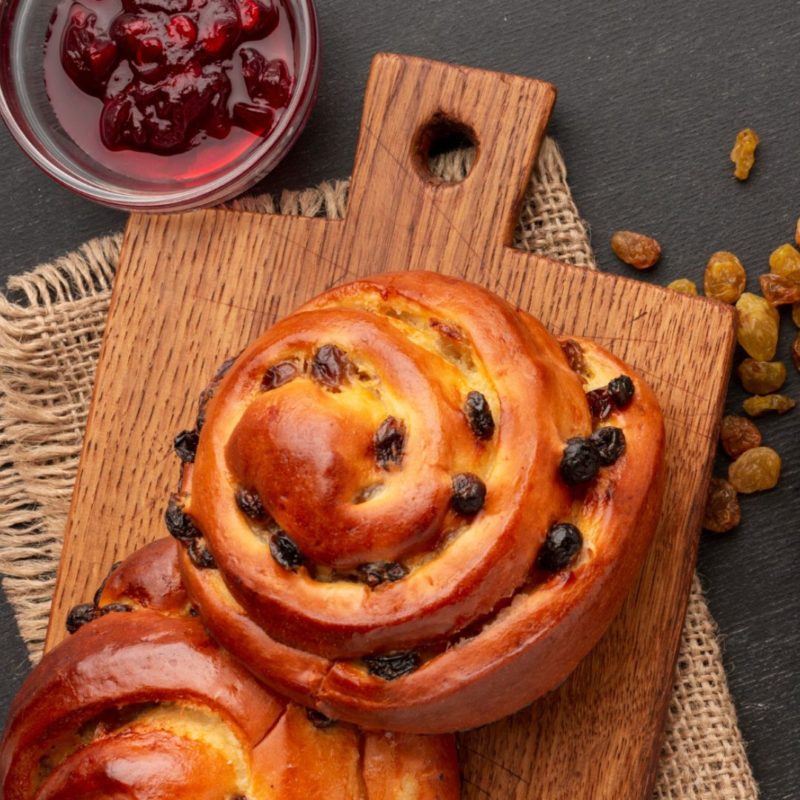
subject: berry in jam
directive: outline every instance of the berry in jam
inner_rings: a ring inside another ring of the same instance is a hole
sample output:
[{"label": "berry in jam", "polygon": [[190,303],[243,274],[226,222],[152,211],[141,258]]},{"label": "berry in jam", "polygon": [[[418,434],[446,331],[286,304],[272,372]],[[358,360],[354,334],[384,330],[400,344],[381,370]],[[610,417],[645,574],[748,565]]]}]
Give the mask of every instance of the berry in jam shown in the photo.
[{"label": "berry in jam", "polygon": [[220,167],[245,152],[257,138],[269,135],[289,105],[294,85],[293,23],[282,0],[62,0],[54,13],[45,48],[45,77],[49,96],[59,122],[80,148],[111,169],[144,178],[185,177],[199,176]]}]

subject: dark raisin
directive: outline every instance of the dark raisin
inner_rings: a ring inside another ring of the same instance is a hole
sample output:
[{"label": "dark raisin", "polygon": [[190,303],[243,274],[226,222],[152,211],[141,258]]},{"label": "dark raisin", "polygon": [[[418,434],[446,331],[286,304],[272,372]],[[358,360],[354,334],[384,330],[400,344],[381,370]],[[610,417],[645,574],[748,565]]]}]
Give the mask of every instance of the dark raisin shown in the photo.
[{"label": "dark raisin", "polygon": [[624,433],[620,428],[608,426],[600,428],[594,432],[590,438],[592,442],[596,447],[601,466],[609,466],[615,463],[625,452],[626,444]]},{"label": "dark raisin", "polygon": [[360,579],[372,588],[386,582],[394,582],[400,580],[408,574],[408,569],[403,565],[397,562],[374,562],[360,565],[357,569]]},{"label": "dark raisin", "polygon": [[73,634],[84,625],[96,619],[97,615],[97,610],[94,604],[88,603],[84,603],[76,606],[71,609],[66,620],[66,628],[69,634]]},{"label": "dark raisin", "polygon": [[492,438],[495,429],[495,425],[491,410],[485,397],[482,393],[475,391],[469,392],[465,405],[464,411],[474,435],[481,440],[487,440]]},{"label": "dark raisin", "polygon": [[452,477],[452,488],[451,505],[458,514],[465,516],[472,516],[478,513],[484,506],[486,494],[486,487],[483,481],[477,476],[471,473],[460,473]]},{"label": "dark raisin", "polygon": [[283,361],[267,369],[263,377],[261,386],[262,390],[267,391],[275,389],[287,383],[296,377],[298,373],[298,368],[295,362],[289,361]]},{"label": "dark raisin", "polygon": [[121,603],[111,603],[97,609],[98,616],[104,616],[111,613],[122,613],[131,612],[134,610],[131,606]]},{"label": "dark raisin", "polygon": [[600,467],[600,459],[597,448],[592,440],[588,438],[575,437],[568,440],[562,455],[560,466],[561,474],[566,482],[573,485],[587,482],[595,477]]},{"label": "dark raisin", "polygon": [[561,342],[561,347],[571,369],[582,377],[586,377],[586,368],[583,351],[580,345],[573,340],[569,339]]},{"label": "dark raisin", "polygon": [[259,496],[255,491],[251,491],[241,488],[236,492],[235,499],[237,504],[241,511],[247,516],[253,519],[257,519],[262,518],[265,514],[265,509]]},{"label": "dark raisin", "polygon": [[277,533],[272,536],[270,540],[270,552],[277,563],[284,568],[294,571],[304,563],[304,557],[295,542],[284,533]]},{"label": "dark raisin", "polygon": [[548,571],[557,571],[565,568],[582,548],[583,540],[579,529],[570,523],[557,523],[551,527],[539,553],[538,560],[539,566]]},{"label": "dark raisin", "polygon": [[198,411],[196,423],[196,430],[199,432],[203,427],[205,420],[207,405],[215,393],[222,379],[235,362],[238,355],[227,359],[221,364],[210,383],[201,393],[198,405]]},{"label": "dark raisin", "polygon": [[363,659],[370,674],[388,681],[394,680],[412,672],[419,667],[420,661],[419,655],[412,651],[406,651],[368,657]]},{"label": "dark raisin", "polygon": [[100,599],[110,577],[116,569],[118,569],[122,562],[119,561],[114,563],[111,567],[95,593],[93,600],[95,606],[99,605]]},{"label": "dark raisin", "polygon": [[611,414],[613,407],[613,399],[608,389],[604,387],[586,393],[587,402],[593,419],[600,421],[604,420]]},{"label": "dark raisin", "polygon": [[608,389],[617,407],[623,409],[629,405],[634,395],[635,388],[633,382],[629,376],[625,375],[621,375],[609,382]]},{"label": "dark raisin", "polygon": [[189,617],[195,617],[193,618],[199,617],[199,611],[194,605],[190,606],[187,613]]},{"label": "dark raisin", "polygon": [[344,352],[334,345],[324,345],[316,351],[311,364],[311,375],[318,382],[331,389],[338,389],[345,377],[349,366],[349,362]]},{"label": "dark raisin", "polygon": [[217,569],[216,561],[204,542],[199,539],[195,539],[188,545],[188,555],[194,566],[200,569]]},{"label": "dark raisin", "polygon": [[179,433],[174,439],[173,446],[176,454],[183,463],[192,463],[194,461],[199,440],[199,433],[195,430],[186,430]]},{"label": "dark raisin", "polygon": [[336,720],[332,719],[319,711],[310,708],[306,708],[306,715],[309,721],[317,728],[323,729],[328,728],[336,724]]},{"label": "dark raisin", "polygon": [[405,441],[405,424],[390,415],[381,423],[373,437],[373,445],[376,462],[381,469],[387,470],[390,464],[400,464],[403,457]]},{"label": "dark raisin", "polygon": [[180,499],[174,495],[170,498],[165,514],[165,521],[167,529],[173,537],[182,542],[189,542],[195,540],[202,535],[194,525],[191,519],[182,509]]}]

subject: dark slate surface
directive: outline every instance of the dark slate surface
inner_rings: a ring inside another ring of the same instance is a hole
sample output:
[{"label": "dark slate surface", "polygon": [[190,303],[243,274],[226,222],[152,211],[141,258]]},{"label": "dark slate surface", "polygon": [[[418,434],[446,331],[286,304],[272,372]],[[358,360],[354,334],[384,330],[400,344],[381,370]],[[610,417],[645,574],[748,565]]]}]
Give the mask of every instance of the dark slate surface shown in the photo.
[{"label": "dark slate surface", "polygon": [[[666,257],[644,280],[665,283],[681,275],[700,281],[707,256],[717,248],[734,250],[753,276],[766,269],[769,251],[791,237],[800,209],[800,137],[797,4],[786,0],[759,4],[737,0],[704,4],[505,0],[413,0],[400,4],[353,0],[319,0],[325,63],[319,104],[308,130],[284,164],[266,181],[267,188],[300,187],[348,174],[354,150],[364,84],[373,52],[389,50],[545,78],[558,86],[559,98],[550,129],[564,150],[575,200],[590,223],[601,268],[621,274],[630,273],[608,250],[609,233],[621,226],[650,232],[662,241]],[[800,709],[797,664],[800,659],[800,491],[800,411],[761,424],[767,442],[784,456],[784,476],[776,491],[743,499],[743,525],[732,535],[703,538],[699,562],[714,614],[724,635],[726,664],[753,766],[766,800],[796,799],[800,780]],[[125,217],[69,195],[35,170],[0,131],[0,271],[6,276],[63,253],[91,236],[120,229]],[[23,675],[25,658],[6,605],[0,608],[1,705],[4,710]],[[727,155],[737,129],[752,125],[763,139],[751,181],[741,186],[732,177]],[[779,356],[787,359],[793,328],[785,318]],[[727,408],[738,411],[744,393],[733,385]],[[800,379],[792,368],[787,391],[800,400]]]}]

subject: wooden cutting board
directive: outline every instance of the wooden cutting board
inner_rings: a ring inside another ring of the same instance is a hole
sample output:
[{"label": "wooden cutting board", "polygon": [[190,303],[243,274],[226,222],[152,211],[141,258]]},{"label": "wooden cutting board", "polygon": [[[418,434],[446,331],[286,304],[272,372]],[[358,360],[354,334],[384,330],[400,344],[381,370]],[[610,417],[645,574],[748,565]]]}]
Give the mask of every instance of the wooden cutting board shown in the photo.
[{"label": "wooden cutting board", "polygon": [[[371,70],[345,221],[255,215],[216,210],[169,216],[132,216],[127,228],[65,540],[47,645],[61,641],[68,608],[90,597],[111,563],[163,534],[162,511],[179,472],[170,444],[175,432],[192,425],[197,397],[218,364],[308,298],[338,282],[381,271],[424,268],[457,275],[487,286],[540,318],[553,331],[591,336],[629,362],[650,381],[664,408],[667,430],[667,487],[663,518],[640,581],[608,634],[561,689],[511,718],[461,737],[465,797],[530,800],[647,798],[651,791],[696,551],[702,509],[734,344],[732,308],[713,302],[563,264],[510,248],[514,222],[556,94],[550,85],[534,80],[391,55],[377,55]],[[431,125],[440,130],[442,120],[458,121],[471,131],[478,148],[475,164],[465,181],[451,185],[430,178],[423,155]]]}]

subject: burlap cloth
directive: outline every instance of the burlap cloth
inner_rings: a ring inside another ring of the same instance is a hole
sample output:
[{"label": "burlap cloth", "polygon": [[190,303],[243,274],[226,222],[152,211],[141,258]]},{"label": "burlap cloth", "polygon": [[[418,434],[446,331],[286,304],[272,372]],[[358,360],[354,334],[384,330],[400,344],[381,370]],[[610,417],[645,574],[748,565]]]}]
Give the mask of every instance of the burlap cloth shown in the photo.
[{"label": "burlap cloth", "polygon": [[[13,300],[0,295],[0,566],[5,593],[13,607],[32,662],[40,658],[67,512],[71,495],[120,245],[121,235],[89,241],[76,252],[7,282]],[[680,649],[655,795],[660,800],[752,800],[759,794],[748,763],[722,664],[719,641],[699,583],[695,577]],[[567,183],[565,165],[553,140],[544,143],[521,213],[514,245],[584,267],[596,268],[586,224],[579,217]],[[275,213],[341,218],[345,212],[348,184],[342,180],[301,192],[284,192],[277,204],[270,196],[240,198],[237,208]],[[472,156],[467,150],[440,155],[432,166],[441,175],[455,180],[466,175]]]}]

